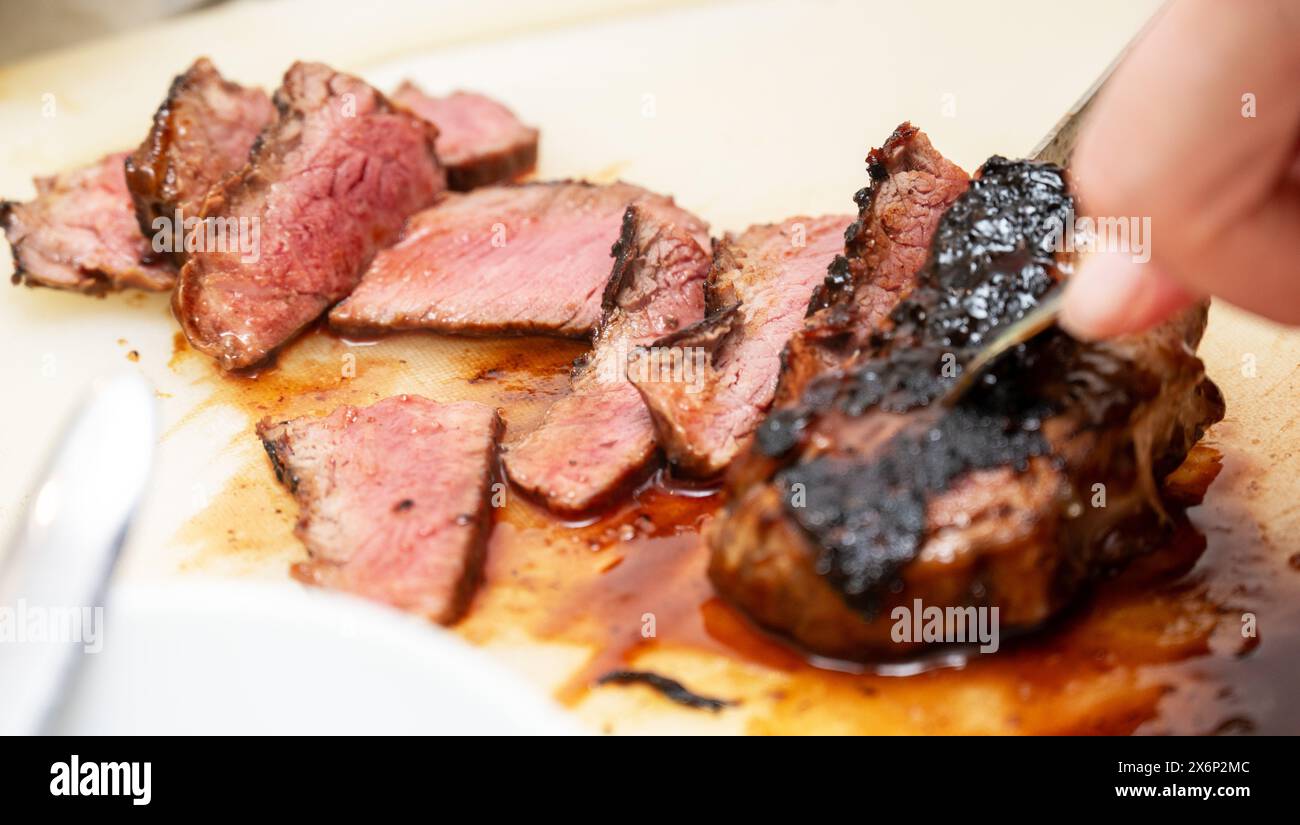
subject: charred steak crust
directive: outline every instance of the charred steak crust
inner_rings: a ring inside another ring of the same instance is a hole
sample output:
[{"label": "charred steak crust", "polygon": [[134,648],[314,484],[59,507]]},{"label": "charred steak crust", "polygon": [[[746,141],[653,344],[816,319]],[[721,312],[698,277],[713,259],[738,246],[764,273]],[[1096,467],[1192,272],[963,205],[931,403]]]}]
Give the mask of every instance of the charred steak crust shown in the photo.
[{"label": "charred steak crust", "polygon": [[649,201],[630,205],[625,212],[619,238],[610,251],[615,260],[602,295],[603,314],[595,329],[592,351],[576,361],[569,395],[555,402],[546,413],[541,426],[506,448],[504,464],[508,475],[519,488],[540,499],[552,510],[570,514],[587,513],[602,505],[639,475],[655,453],[654,429],[647,409],[627,376],[638,367],[628,359],[635,349],[703,317],[703,284],[709,268],[709,258],[697,239],[706,231],[700,220],[669,203]]},{"label": "charred steak crust", "polygon": [[[264,419],[258,426],[258,432],[262,442],[263,448],[269,459],[274,473],[278,482],[286,486],[291,492],[296,493],[298,486],[298,478],[287,468],[287,455],[282,455],[282,448],[287,451],[285,441],[280,432],[274,429],[270,419]],[[284,421],[279,425],[285,425],[290,422]]]},{"label": "charred steak crust", "polygon": [[[1051,239],[1073,214],[1074,204],[1060,168],[994,157],[941,218],[927,259],[912,293],[893,310],[886,332],[875,334],[866,360],[826,379],[836,384],[832,403],[847,416],[860,416],[877,409],[896,414],[928,405],[952,383],[942,368],[945,356],[964,364],[997,329],[1023,318],[1059,278]],[[1036,341],[1019,349],[992,377],[1001,380],[917,433],[899,433],[869,464],[861,465],[820,457],[777,473],[777,481],[785,490],[804,489],[811,506],[787,508],[787,512],[825,551],[817,563],[853,606],[871,614],[922,545],[927,501],[965,473],[1009,464],[1022,472],[1030,458],[1050,451],[1041,431],[1042,420],[1055,412],[1051,396],[1040,398],[1037,390],[1078,356],[1065,342],[1046,352]],[[816,415],[827,396],[813,391],[814,406],[782,410],[765,423],[757,444],[770,455],[779,455],[793,434],[807,431],[809,424],[797,416]]]},{"label": "charred steak crust", "polygon": [[312,560],[295,566],[294,575],[310,583],[340,589],[417,613],[443,624],[453,622],[464,612],[480,575],[491,518],[490,487],[496,477],[496,448],[503,424],[492,409],[472,403],[439,404],[417,396],[395,396],[364,408],[345,406],[322,418],[301,418],[280,422],[264,419],[256,428],[279,481],[289,488],[301,507],[296,533],[306,545]]},{"label": "charred steak crust", "polygon": [[[261,89],[244,87],[223,78],[207,58],[199,58],[187,71],[174,78],[167,95],[155,113],[151,130],[139,147],[125,160],[125,173],[141,232],[149,238],[159,231],[154,222],[161,217],[172,223],[178,210],[185,217],[197,216],[209,189],[227,175],[242,168],[258,135],[272,120],[276,112],[269,97]],[[183,262],[183,243],[173,248],[178,262]],[[182,226],[173,228],[178,241],[183,241]]]},{"label": "charred steak crust", "polygon": [[907,121],[895,130],[881,147],[872,149],[866,160],[870,183],[853,196],[860,215],[845,229],[845,253],[828,265],[827,276],[811,298],[808,311],[809,316],[833,307],[847,307],[854,300],[867,298],[859,293],[859,285],[870,283],[906,292],[907,280],[924,261],[932,228],[944,211],[967,186],[967,174],[936,151],[924,133]]},{"label": "charred steak crust", "polygon": [[535,137],[533,142],[517,147],[505,148],[483,153],[470,164],[464,164],[447,170],[447,186],[453,192],[467,192],[481,186],[518,181],[537,168],[537,141]]},{"label": "charred steak crust", "polygon": [[535,136],[533,141],[519,146],[483,153],[472,162],[448,169],[448,186],[454,191],[467,191],[483,186],[519,180],[535,170],[538,158],[538,143]]},{"label": "charred steak crust", "polygon": [[870,151],[866,160],[870,183],[853,196],[859,215],[845,230],[843,254],[830,261],[824,282],[814,290],[803,329],[791,339],[782,357],[783,363],[777,394],[778,406],[795,401],[812,376],[836,367],[860,348],[877,328],[888,324],[892,308],[911,291],[917,273],[925,261],[931,238],[943,213],[969,185],[966,173],[935,150],[925,133],[906,121],[881,146]]},{"label": "charred steak crust", "polygon": [[170,261],[159,260],[136,225],[123,171],[124,153],[114,153],[86,166],[52,176],[35,178],[36,197],[29,202],[0,201],[0,223],[9,241],[14,262],[13,283],[79,291],[96,295],[129,287],[159,292],[169,290],[175,282],[176,272]]},{"label": "charred steak crust", "polygon": [[[1223,401],[1192,353],[1205,323],[1203,307],[1146,336],[1098,344],[1079,343],[1056,331],[1013,350],[954,410],[932,403],[948,384],[940,368],[945,355],[962,364],[990,335],[1025,314],[1066,273],[1055,255],[1053,234],[1072,218],[1072,200],[1058,167],[995,157],[943,217],[916,287],[846,368],[811,381],[796,407],[774,413],[760,429],[755,450],[730,479],[734,501],[712,531],[712,577],[720,589],[764,622],[822,653],[860,658],[908,652],[892,640],[884,609],[919,598],[929,605],[999,605],[1004,629],[1027,629],[1058,611],[1092,576],[1131,557],[1166,527],[1156,482],[1179,464],[1205,428],[1223,416]],[[1087,508],[1090,486],[1100,480],[1108,486],[1108,508]]]},{"label": "charred steak crust", "polygon": [[[942,362],[947,357],[954,366],[967,360],[999,329],[1021,319],[1061,277],[1051,243],[1056,233],[1074,213],[1074,202],[1059,167],[994,156],[981,169],[980,175],[943,215],[934,234],[929,258],[917,275],[915,288],[891,312],[883,329],[867,336],[865,353],[847,368],[847,376],[832,372],[821,381],[834,387],[837,402],[852,416],[877,408],[899,413],[928,404],[947,389],[956,373],[945,375]],[[808,429],[801,417],[816,414],[829,389],[815,380],[810,388],[811,406],[798,405],[777,411],[761,428],[759,447],[775,458],[792,445],[791,436]]]},{"label": "charred steak crust", "polygon": [[230,371],[260,365],[332,305],[350,293],[376,252],[396,239],[407,216],[431,204],[445,188],[445,175],[433,152],[436,128],[425,120],[391,105],[383,95],[358,79],[320,64],[294,63],[274,97],[278,118],[256,139],[247,164],[208,192],[195,233],[209,222],[244,224],[257,228],[258,247],[251,255],[240,249],[200,249],[189,255],[173,297],[174,311],[192,345]]},{"label": "charred steak crust", "polygon": [[598,340],[602,331],[611,321],[611,317],[618,306],[618,298],[631,284],[631,280],[634,274],[634,263],[639,254],[638,237],[639,211],[630,205],[623,213],[618,237],[611,247],[610,254],[614,261],[601,298],[601,318],[594,331],[593,338]]}]

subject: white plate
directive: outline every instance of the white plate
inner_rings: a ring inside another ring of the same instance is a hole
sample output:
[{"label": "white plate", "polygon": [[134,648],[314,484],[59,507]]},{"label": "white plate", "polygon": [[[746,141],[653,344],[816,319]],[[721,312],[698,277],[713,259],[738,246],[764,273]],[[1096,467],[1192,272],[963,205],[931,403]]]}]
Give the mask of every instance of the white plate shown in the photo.
[{"label": "white plate", "polygon": [[354,598],[291,584],[189,581],[154,585],[126,585],[113,590],[103,621],[102,651],[84,655],[68,701],[52,727],[62,734],[561,734],[582,732],[570,720],[518,676],[449,633],[423,621]]}]

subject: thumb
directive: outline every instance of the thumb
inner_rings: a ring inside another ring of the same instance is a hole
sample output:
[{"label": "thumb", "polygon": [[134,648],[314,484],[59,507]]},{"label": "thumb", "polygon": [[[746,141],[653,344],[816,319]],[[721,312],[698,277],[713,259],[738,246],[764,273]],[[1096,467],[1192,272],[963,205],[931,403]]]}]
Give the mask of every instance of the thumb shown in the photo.
[{"label": "thumb", "polygon": [[1085,258],[1076,274],[1067,281],[1060,323],[1072,336],[1085,341],[1146,330],[1195,302],[1197,297],[1150,261],[1137,264],[1128,253],[1100,252]]}]

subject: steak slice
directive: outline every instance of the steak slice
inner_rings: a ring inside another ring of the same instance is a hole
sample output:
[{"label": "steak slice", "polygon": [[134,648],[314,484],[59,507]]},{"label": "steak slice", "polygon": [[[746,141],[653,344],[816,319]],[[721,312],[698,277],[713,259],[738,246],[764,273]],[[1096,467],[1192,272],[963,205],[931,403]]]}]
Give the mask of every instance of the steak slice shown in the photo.
[{"label": "steak slice", "polygon": [[513,182],[534,170],[538,154],[539,131],[522,123],[509,108],[494,100],[478,93],[458,91],[444,97],[430,97],[408,80],[395,91],[392,99],[435,124],[439,132],[436,143],[439,160],[447,170],[449,188],[463,192],[485,185]]},{"label": "steak slice", "polygon": [[1222,398],[1193,352],[1204,327],[1204,306],[1149,334],[1095,344],[1080,343],[1054,329],[1010,352],[955,408],[938,401],[952,379],[942,367],[966,362],[990,336],[1031,310],[1068,272],[1068,262],[1054,257],[1054,239],[1074,213],[1062,171],[1053,165],[990,158],[969,190],[944,214],[914,290],[892,312],[887,324],[844,369],[823,374],[810,382],[796,405],[773,413],[759,429],[754,448],[732,467],[729,509],[712,525],[710,575],[718,588],[758,620],[820,653],[847,658],[883,658],[909,653],[922,641],[895,639],[896,608],[998,608],[1001,631],[1010,634],[1036,627],[1059,612],[1091,579],[1150,547],[1172,527],[1157,486],[1224,410]]},{"label": "steak slice", "polygon": [[709,269],[709,257],[696,238],[698,220],[679,209],[662,203],[648,202],[627,207],[619,240],[612,251],[616,259],[603,296],[603,314],[591,352],[575,364],[570,393],[552,405],[538,428],[506,449],[505,466],[509,477],[522,489],[541,498],[551,509],[564,513],[578,513],[591,510],[623,486],[645,466],[655,451],[654,432],[650,417],[635,388],[627,381],[629,353],[635,348],[702,318],[704,309],[703,285]]},{"label": "steak slice", "polygon": [[[609,278],[609,247],[619,238],[620,224],[627,206],[633,202],[672,207],[672,200],[629,184],[594,185],[580,182],[556,182],[503,187],[485,187],[463,195],[450,195],[438,205],[411,218],[400,242],[379,254],[352,295],[330,313],[330,323],[338,328],[369,331],[418,329],[471,335],[544,334],[579,338],[588,336],[602,316],[602,292]],[[704,247],[708,244],[705,225],[681,213],[692,233]]]},{"label": "steak slice", "polygon": [[274,97],[279,116],[257,141],[247,165],[207,194],[195,232],[210,226],[255,230],[258,241],[255,255],[234,248],[201,248],[190,254],[181,272],[174,300],[176,315],[194,348],[215,357],[225,370],[256,366],[351,291],[376,251],[396,239],[406,216],[432,203],[445,188],[445,176],[434,154],[435,127],[391,103],[363,81],[316,63],[294,63]]},{"label": "steak slice", "polygon": [[12,249],[14,261],[13,282],[93,293],[100,293],[131,287],[156,291],[170,290],[176,278],[175,270],[169,261],[160,260],[138,228],[123,171],[124,153],[113,153],[86,167],[34,180],[38,196],[27,203],[0,202],[0,220]]},{"label": "steak slice", "polygon": [[[717,244],[705,294],[710,315],[702,321],[655,343],[660,350],[678,349],[686,356],[701,355],[701,374],[686,381],[643,380],[643,372],[634,371],[629,375],[651,413],[659,443],[669,460],[685,474],[705,477],[718,474],[745,445],[773,400],[782,351],[791,335],[800,329],[814,287],[822,282],[828,263],[842,250],[844,229],[853,219],[847,216],[825,216],[816,218],[794,217],[780,223],[751,227],[737,237],[729,235]],[[697,360],[687,356],[685,364]]]},{"label": "steak slice", "polygon": [[170,226],[173,233],[171,248],[179,262],[183,262],[184,217],[196,217],[209,190],[227,175],[242,168],[259,133],[275,118],[275,110],[268,96],[261,89],[244,87],[223,78],[207,58],[199,58],[187,71],[175,78],[166,97],[154,115],[152,128],[143,142],[126,160],[126,178],[141,231],[148,238]]},{"label": "steak slice", "polygon": [[943,213],[969,185],[967,174],[936,151],[924,133],[906,121],[892,133],[883,146],[872,150],[866,160],[871,183],[853,196],[859,208],[858,219],[846,229],[844,254],[831,262],[825,281],[813,295],[804,329],[791,339],[777,397],[780,404],[793,401],[812,377],[841,363],[864,344],[873,331],[889,323],[889,313],[910,291],[925,260],[930,241]]},{"label": "steak slice", "polygon": [[293,492],[301,508],[296,532],[310,552],[310,560],[295,566],[295,575],[307,581],[383,602],[447,625],[463,614],[478,580],[491,520],[490,494],[501,422],[494,410],[472,402],[439,404],[416,395],[392,396],[363,409],[345,405],[324,418],[303,417],[281,423],[264,419],[256,426],[279,480]]}]

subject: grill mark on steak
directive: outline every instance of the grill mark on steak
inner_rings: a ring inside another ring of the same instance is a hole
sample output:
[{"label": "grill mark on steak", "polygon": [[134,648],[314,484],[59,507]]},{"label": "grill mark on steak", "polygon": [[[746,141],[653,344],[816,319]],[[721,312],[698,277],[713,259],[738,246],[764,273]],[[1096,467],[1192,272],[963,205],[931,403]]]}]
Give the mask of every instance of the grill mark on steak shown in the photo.
[{"label": "grill mark on steak", "polygon": [[941,216],[970,183],[966,173],[935,150],[925,133],[906,121],[896,129],[882,146],[871,150],[866,160],[870,183],[853,196],[859,208],[858,217],[845,231],[844,254],[830,262],[824,282],[817,288],[809,304],[809,316],[804,327],[788,344],[777,396],[778,406],[796,400],[812,377],[840,364],[857,350],[876,329],[888,324],[890,312],[911,290]]},{"label": "grill mark on steak", "polygon": [[696,238],[699,221],[678,208],[661,203],[645,202],[627,207],[620,236],[612,251],[616,259],[603,296],[603,315],[590,352],[575,364],[570,393],[549,408],[540,426],[505,450],[505,468],[514,484],[543,500],[550,509],[568,514],[590,511],[623,487],[648,463],[655,451],[654,430],[648,411],[626,375],[638,367],[627,360],[633,349],[702,318],[704,306],[703,285],[709,269],[709,257]]},{"label": "grill mark on steak", "polygon": [[711,313],[704,320],[653,344],[661,352],[678,350],[692,367],[699,353],[701,374],[688,381],[640,381],[636,372],[630,376],[652,415],[658,442],[673,465],[686,474],[704,478],[721,472],[749,439],[774,397],[783,349],[792,334],[800,328],[814,287],[821,282],[828,262],[842,249],[844,228],[853,220],[849,216],[794,217],[780,223],[751,227],[738,236],[729,235],[716,245],[712,269],[706,287],[706,302]]},{"label": "grill mark on steak", "polygon": [[437,130],[425,120],[391,105],[381,94],[358,79],[319,64],[295,63],[274,96],[278,119],[259,136],[246,166],[210,191],[200,211],[204,220],[246,221],[259,227],[260,253],[248,257],[238,250],[201,250],[191,254],[182,270],[174,298],[175,312],[190,342],[229,371],[259,365],[353,288],[375,252],[396,239],[406,216],[429,205],[445,189],[445,176],[432,150]]},{"label": "grill mark on steak", "polygon": [[501,423],[494,410],[471,402],[439,404],[417,396],[390,397],[364,409],[345,405],[324,418],[303,417],[284,422],[263,419],[256,428],[279,480],[293,492],[301,508],[296,533],[306,545],[312,559],[295,567],[295,575],[307,581],[384,602],[446,624],[458,619],[467,605],[481,570],[491,518],[490,492]]},{"label": "grill mark on steak", "polygon": [[512,111],[497,101],[477,93],[458,91],[444,97],[428,96],[410,81],[404,81],[394,93],[392,99],[433,123],[439,130],[436,146],[439,160],[447,170],[449,187],[455,191],[466,191],[483,186],[514,181],[534,171],[538,154],[539,131],[520,122]]},{"label": "grill mark on steak", "polygon": [[[199,58],[188,70],[174,79],[167,95],[155,113],[151,130],[139,147],[125,161],[126,179],[141,232],[148,238],[162,230],[154,222],[161,218],[174,225],[178,210],[183,218],[197,217],[208,191],[227,175],[242,168],[258,135],[273,119],[276,113],[269,97],[261,89],[245,87],[224,79],[207,58]],[[178,263],[184,263],[183,223],[172,226],[174,255]]]},{"label": "grill mark on steak", "polygon": [[[630,202],[675,209],[671,199],[623,182],[606,185],[564,181],[513,186],[484,187],[465,194],[451,194],[435,207],[410,218],[401,242],[380,253],[353,294],[330,313],[330,324],[345,331],[424,330],[467,335],[540,334],[579,338],[589,336],[602,316],[601,298],[610,274],[609,248],[618,238],[622,219]],[[701,245],[708,246],[706,225],[682,212],[679,218]]]},{"label": "grill mark on steak", "polygon": [[[732,503],[711,531],[711,576],[720,589],[765,624],[821,653],[856,658],[906,653],[910,647],[891,640],[888,608],[920,599],[929,607],[996,605],[1008,632],[1033,628],[1061,609],[1091,578],[1148,547],[1169,527],[1156,485],[1223,413],[1222,398],[1193,353],[1204,325],[1204,306],[1149,334],[1094,344],[1080,343],[1055,330],[1010,352],[953,410],[933,402],[948,385],[938,369],[945,352],[962,364],[997,330],[1024,315],[1069,269],[1054,257],[1051,236],[1073,212],[1062,172],[1054,166],[994,157],[940,223],[917,286],[846,368],[812,380],[796,407],[772,415],[731,480]],[[1107,507],[1089,507],[1092,483],[1106,484]]]},{"label": "grill mark on steak", "polygon": [[137,226],[123,170],[125,153],[113,153],[88,166],[52,176],[35,178],[36,198],[26,203],[0,201],[0,220],[10,244],[14,261],[13,282],[98,294],[130,287],[161,292],[171,289],[177,275],[169,261],[159,260]]}]

